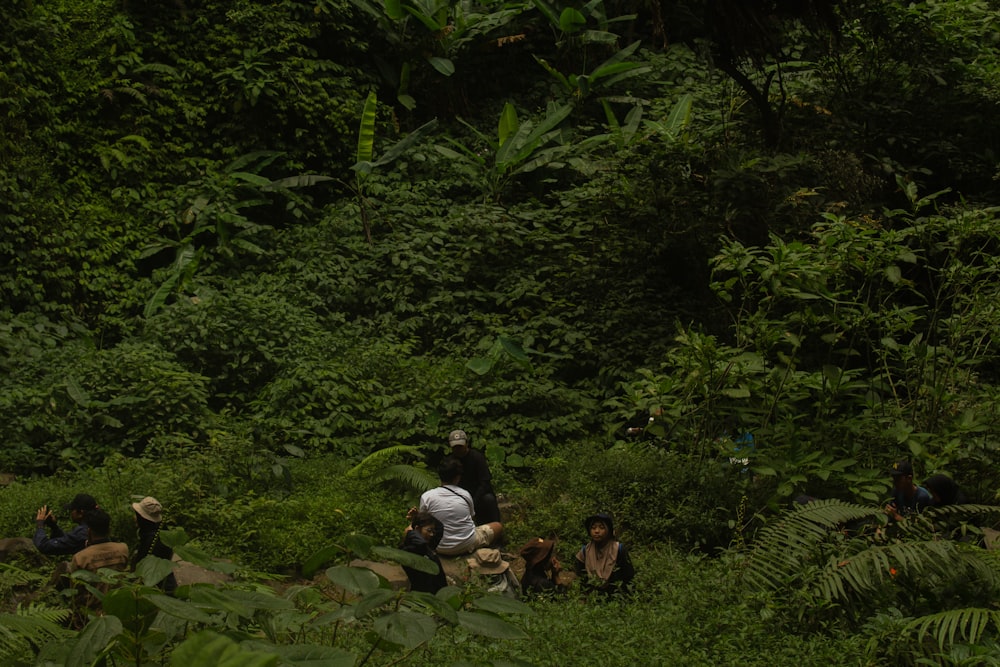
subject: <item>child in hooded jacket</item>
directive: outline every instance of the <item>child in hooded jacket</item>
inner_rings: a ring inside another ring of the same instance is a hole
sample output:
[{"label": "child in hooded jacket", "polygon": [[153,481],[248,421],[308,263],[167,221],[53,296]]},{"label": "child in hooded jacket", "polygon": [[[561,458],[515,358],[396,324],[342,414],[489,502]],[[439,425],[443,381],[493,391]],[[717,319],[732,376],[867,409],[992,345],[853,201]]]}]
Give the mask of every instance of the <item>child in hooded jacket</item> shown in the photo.
[{"label": "child in hooded jacket", "polygon": [[583,521],[591,540],[575,554],[575,571],[583,583],[584,590],[596,590],[609,595],[628,592],[635,572],[627,547],[616,539],[613,518],[609,513],[601,512],[588,517]]}]

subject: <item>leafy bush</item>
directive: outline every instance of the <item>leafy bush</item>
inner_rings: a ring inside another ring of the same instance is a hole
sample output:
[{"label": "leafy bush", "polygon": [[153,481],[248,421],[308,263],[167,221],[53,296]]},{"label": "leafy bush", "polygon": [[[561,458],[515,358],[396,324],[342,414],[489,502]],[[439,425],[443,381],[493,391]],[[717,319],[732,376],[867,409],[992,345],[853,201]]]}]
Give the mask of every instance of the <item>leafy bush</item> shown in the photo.
[{"label": "leafy bush", "polygon": [[587,539],[581,523],[584,517],[598,510],[610,510],[616,518],[616,530],[624,541],[631,544],[668,544],[684,550],[699,549],[710,551],[729,546],[743,528],[737,519],[751,519],[746,507],[758,508],[770,492],[769,487],[758,488],[751,475],[740,466],[731,464],[725,451],[704,458],[644,443],[620,444],[609,448],[590,442],[561,448],[555,456],[530,460],[535,475],[516,494],[524,521],[538,534],[554,533],[574,542]]},{"label": "leafy bush", "polygon": [[199,440],[211,422],[206,378],[185,370],[162,348],[136,341],[128,342],[107,350],[95,350],[89,343],[80,341],[42,352],[15,366],[0,385],[0,405],[8,417],[0,428],[0,433],[7,445],[2,456],[3,465],[16,470],[51,471],[62,468],[92,466],[116,451],[139,456],[149,447],[166,439]]}]

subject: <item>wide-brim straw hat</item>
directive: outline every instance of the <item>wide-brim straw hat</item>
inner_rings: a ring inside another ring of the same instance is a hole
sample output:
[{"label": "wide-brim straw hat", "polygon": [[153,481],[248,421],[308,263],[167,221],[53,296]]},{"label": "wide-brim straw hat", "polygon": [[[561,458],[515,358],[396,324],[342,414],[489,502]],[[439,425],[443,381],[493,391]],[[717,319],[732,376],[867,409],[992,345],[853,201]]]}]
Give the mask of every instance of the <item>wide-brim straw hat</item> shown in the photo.
[{"label": "wide-brim straw hat", "polygon": [[149,521],[156,523],[160,523],[162,519],[162,506],[160,502],[151,496],[147,496],[138,502],[134,502],[130,505],[140,516]]}]

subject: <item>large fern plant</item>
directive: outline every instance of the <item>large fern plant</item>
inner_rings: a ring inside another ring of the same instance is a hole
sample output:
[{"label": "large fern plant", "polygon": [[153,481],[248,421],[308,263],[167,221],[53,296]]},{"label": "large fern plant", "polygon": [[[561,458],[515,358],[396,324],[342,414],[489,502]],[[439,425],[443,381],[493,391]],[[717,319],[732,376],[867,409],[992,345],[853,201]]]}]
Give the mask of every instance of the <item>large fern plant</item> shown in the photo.
[{"label": "large fern plant", "polygon": [[[424,449],[418,446],[396,445],[377,450],[367,456],[347,473],[352,476],[357,475],[366,476],[374,482],[395,481],[403,484],[418,495],[429,489],[438,486],[439,481],[436,475],[429,472],[423,462],[425,455]],[[399,462],[402,459],[408,459],[415,463]]]},{"label": "large fern plant", "polygon": [[960,642],[974,644],[992,636],[1000,637],[1000,609],[991,603],[1000,591],[1000,555],[977,545],[979,540],[952,539],[956,534],[974,535],[977,531],[969,525],[997,519],[1000,507],[967,505],[927,509],[921,516],[891,525],[880,508],[824,499],[786,511],[768,523],[758,535],[743,564],[742,581],[752,590],[766,592],[796,611],[800,619],[822,617],[822,611],[834,609],[839,618],[859,622],[886,609],[898,609],[911,618],[904,627],[917,653],[941,655]]},{"label": "large fern plant", "polygon": [[[26,605],[19,605],[12,611],[0,612],[0,665],[22,664],[37,653],[38,648],[52,639],[66,637],[72,633],[63,626],[70,617],[70,610],[53,608],[33,603]],[[9,599],[12,591],[26,587],[37,587],[47,578],[36,573],[21,569],[11,564],[0,563],[0,590],[4,599]]]}]

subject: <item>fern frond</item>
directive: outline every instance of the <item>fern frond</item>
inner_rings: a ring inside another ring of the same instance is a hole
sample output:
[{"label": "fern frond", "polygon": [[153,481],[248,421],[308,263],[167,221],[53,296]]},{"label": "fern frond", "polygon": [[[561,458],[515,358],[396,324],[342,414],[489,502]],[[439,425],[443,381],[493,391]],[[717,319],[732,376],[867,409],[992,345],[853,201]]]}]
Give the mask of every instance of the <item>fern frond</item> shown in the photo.
[{"label": "fern frond", "polygon": [[869,547],[845,559],[830,563],[828,568],[821,573],[814,585],[817,594],[829,601],[847,601],[851,598],[861,598],[870,594],[894,577],[903,576],[916,579],[932,575],[949,578],[975,564],[967,561],[952,542],[931,540],[930,541],[897,543]]},{"label": "fern frond", "polygon": [[147,98],[141,91],[134,87],[126,86],[119,86],[114,88],[115,92],[129,96],[138,101],[144,104],[147,102]]},{"label": "fern frond", "polygon": [[845,503],[838,500],[819,500],[785,512],[759,532],[743,574],[744,580],[753,587],[760,589],[779,589],[800,576],[806,564],[815,563],[821,552],[819,546],[828,539],[831,534],[851,522],[866,519],[876,522],[884,522],[884,515],[879,508]]},{"label": "fern frond", "polygon": [[172,78],[178,78],[179,75],[177,69],[171,66],[159,63],[149,63],[138,66],[135,70],[136,73],[145,72],[154,72],[170,76]]},{"label": "fern frond", "polygon": [[47,577],[33,572],[22,569],[7,563],[0,563],[0,596],[6,597],[13,589],[28,586],[39,587],[47,580]]},{"label": "fern frond", "polygon": [[17,614],[0,613],[0,658],[8,659],[23,656],[29,653],[36,653],[38,648],[51,640],[69,637],[72,633],[60,625],[69,618],[69,612],[64,610],[30,607],[26,609],[19,609]]},{"label": "fern frond", "polygon": [[421,493],[438,486],[439,482],[438,478],[425,470],[411,465],[400,464],[385,468],[377,472],[372,478],[378,481],[391,480],[400,481]]},{"label": "fern frond", "polygon": [[0,563],[0,588],[12,588],[41,582],[47,579],[47,577],[34,572],[28,571],[7,563]]},{"label": "fern frond", "polygon": [[948,646],[954,645],[956,638],[972,643],[977,643],[991,624],[1000,632],[1000,613],[994,610],[977,608],[965,608],[945,611],[922,617],[911,622],[904,628],[908,631],[916,631],[918,642],[923,640],[925,636],[930,635],[942,651]]},{"label": "fern frond", "polygon": [[423,452],[421,448],[416,446],[400,445],[383,448],[373,452],[366,457],[347,473],[348,476],[353,476],[376,466],[383,466],[398,455],[407,454],[423,457]]}]

